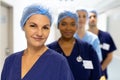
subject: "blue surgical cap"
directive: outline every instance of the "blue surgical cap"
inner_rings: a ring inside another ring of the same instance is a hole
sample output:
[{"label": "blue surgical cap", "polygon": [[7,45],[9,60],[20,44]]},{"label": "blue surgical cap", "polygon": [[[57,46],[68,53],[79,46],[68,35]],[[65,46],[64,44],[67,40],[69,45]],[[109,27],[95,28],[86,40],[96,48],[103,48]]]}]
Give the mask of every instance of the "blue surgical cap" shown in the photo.
[{"label": "blue surgical cap", "polygon": [[98,14],[97,11],[93,10],[91,10],[90,13],[94,13],[96,16],[97,18]]},{"label": "blue surgical cap", "polygon": [[21,27],[23,28],[25,24],[28,19],[29,18],[33,15],[35,14],[39,14],[44,15],[48,17],[50,21],[50,26],[52,23],[52,17],[49,12],[49,10],[44,8],[41,6],[37,4],[34,4],[29,6],[25,8],[24,8],[22,16],[20,23]]},{"label": "blue surgical cap", "polygon": [[79,9],[75,12],[77,12],[81,11],[86,13],[86,18],[88,18],[88,14],[87,10],[83,9]]},{"label": "blue surgical cap", "polygon": [[58,17],[57,26],[61,20],[67,17],[70,17],[74,19],[76,23],[77,26],[78,24],[78,15],[75,13],[69,11],[65,11],[61,13],[60,13]]}]

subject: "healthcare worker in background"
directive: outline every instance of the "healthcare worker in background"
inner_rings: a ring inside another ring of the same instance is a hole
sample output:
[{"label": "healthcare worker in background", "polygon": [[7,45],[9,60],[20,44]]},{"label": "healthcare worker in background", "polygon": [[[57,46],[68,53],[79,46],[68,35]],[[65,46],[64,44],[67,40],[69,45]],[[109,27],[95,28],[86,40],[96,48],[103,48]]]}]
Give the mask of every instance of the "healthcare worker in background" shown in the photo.
[{"label": "healthcare worker in background", "polygon": [[57,24],[59,31],[60,29],[61,36],[58,40],[53,42],[49,44],[48,43],[48,47],[58,52],[64,56],[65,56],[68,61],[70,67],[72,71],[73,75],[75,79],[76,80],[99,80],[99,79],[101,76],[101,68],[98,58],[96,51],[93,49],[92,45],[91,45],[86,42],[79,40],[78,41],[75,37],[74,39],[74,34],[76,31],[78,27],[78,18],[77,14],[74,13],[69,11],[63,11],[65,12],[61,12],[58,17]]},{"label": "healthcare worker in background", "polygon": [[102,55],[101,50],[99,44],[100,46],[100,42],[97,36],[89,31],[86,30],[86,23],[88,19],[88,14],[87,10],[83,9],[80,9],[76,11],[78,15],[79,19],[78,25],[79,23],[77,31],[74,36],[75,38],[80,39],[87,42],[92,45],[95,50],[97,53],[99,60],[100,64],[102,60]]},{"label": "healthcare worker in background", "polygon": [[91,10],[93,11],[90,11],[89,16],[89,23],[88,21],[89,27],[89,31],[90,31],[98,36],[99,40],[100,40],[100,44],[102,53],[102,57],[103,59],[101,64],[102,70],[102,74],[105,75],[106,79],[108,79],[108,77],[107,68],[111,61],[112,60],[113,52],[114,51],[116,50],[116,46],[111,36],[108,32],[105,32],[99,29],[98,30],[97,23],[97,18],[98,16],[96,11],[95,10]]}]

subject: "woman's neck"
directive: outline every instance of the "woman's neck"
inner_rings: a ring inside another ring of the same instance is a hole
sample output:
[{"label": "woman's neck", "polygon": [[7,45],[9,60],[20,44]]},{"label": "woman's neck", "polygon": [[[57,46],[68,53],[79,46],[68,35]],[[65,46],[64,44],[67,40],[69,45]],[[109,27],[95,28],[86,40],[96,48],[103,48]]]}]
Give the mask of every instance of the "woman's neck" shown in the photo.
[{"label": "woman's neck", "polygon": [[41,56],[48,48],[45,46],[40,47],[42,48],[37,48],[29,47],[25,50],[25,54],[23,55],[37,55]]},{"label": "woman's neck", "polygon": [[69,39],[60,38],[58,42],[60,46],[61,47],[63,52],[65,55],[66,56],[70,56],[74,47],[75,42],[75,38],[70,39],[68,40]]},{"label": "woman's neck", "polygon": [[75,38],[74,37],[70,39],[63,38],[61,37],[58,42],[60,43],[64,43],[62,44],[67,43],[74,43],[75,42]]},{"label": "woman's neck", "polygon": [[87,31],[83,28],[85,27],[81,28],[80,27],[77,31],[77,33],[81,39],[83,38],[86,32]]}]

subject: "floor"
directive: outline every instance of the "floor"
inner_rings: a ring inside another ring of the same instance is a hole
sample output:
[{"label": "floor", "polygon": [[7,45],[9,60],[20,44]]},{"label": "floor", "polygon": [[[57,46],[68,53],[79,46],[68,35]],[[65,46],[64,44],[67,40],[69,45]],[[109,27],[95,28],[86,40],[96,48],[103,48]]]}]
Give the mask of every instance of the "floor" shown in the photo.
[{"label": "floor", "polygon": [[108,73],[109,77],[108,80],[120,80],[120,58],[114,56],[112,62],[109,64],[108,69]]}]

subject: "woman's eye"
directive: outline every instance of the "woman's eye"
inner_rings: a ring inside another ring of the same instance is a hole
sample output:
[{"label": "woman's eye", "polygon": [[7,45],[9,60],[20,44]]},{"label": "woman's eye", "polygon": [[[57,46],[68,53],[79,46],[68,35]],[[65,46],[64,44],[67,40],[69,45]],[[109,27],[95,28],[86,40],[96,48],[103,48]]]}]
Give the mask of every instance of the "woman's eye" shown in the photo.
[{"label": "woman's eye", "polygon": [[84,18],[86,18],[85,14],[83,17]]},{"label": "woman's eye", "polygon": [[65,26],[67,24],[65,23],[61,23],[62,26]]},{"label": "woman's eye", "polygon": [[81,18],[80,14],[78,17]]},{"label": "woman's eye", "polygon": [[75,23],[72,23],[71,26],[75,26]]},{"label": "woman's eye", "polygon": [[35,27],[35,25],[30,25],[30,27]]},{"label": "woman's eye", "polygon": [[45,29],[49,29],[50,27],[46,25],[42,28]]}]

